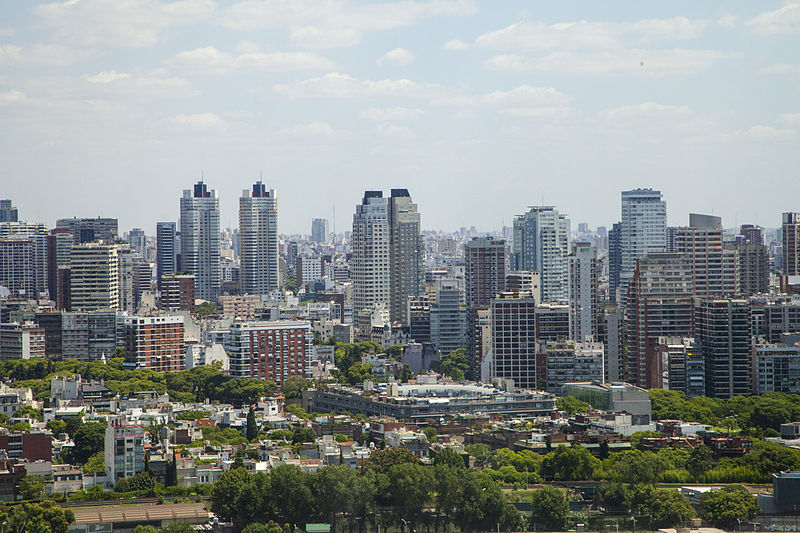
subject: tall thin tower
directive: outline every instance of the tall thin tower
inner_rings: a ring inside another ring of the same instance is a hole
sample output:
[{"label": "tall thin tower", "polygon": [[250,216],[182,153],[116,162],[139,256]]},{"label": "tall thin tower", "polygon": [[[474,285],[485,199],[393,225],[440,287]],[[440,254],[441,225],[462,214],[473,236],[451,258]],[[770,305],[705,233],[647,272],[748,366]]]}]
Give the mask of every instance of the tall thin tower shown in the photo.
[{"label": "tall thin tower", "polygon": [[208,190],[204,181],[199,181],[190,189],[184,190],[180,203],[181,252],[182,270],[194,275],[196,279],[196,294],[202,299],[215,301],[219,295],[220,279],[220,218],[219,200],[216,190]]},{"label": "tall thin tower", "polygon": [[262,182],[258,180],[250,190],[243,190],[239,203],[240,251],[242,291],[249,294],[267,294],[280,286],[279,273],[278,228],[278,209],[275,189],[267,189]]}]

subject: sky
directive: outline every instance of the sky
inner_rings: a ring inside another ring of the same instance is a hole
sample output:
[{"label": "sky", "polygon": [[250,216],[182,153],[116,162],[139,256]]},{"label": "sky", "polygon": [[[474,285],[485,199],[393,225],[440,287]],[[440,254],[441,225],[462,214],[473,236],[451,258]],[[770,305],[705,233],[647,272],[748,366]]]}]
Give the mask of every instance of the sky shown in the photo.
[{"label": "sky", "polygon": [[157,221],[177,220],[180,193],[201,178],[220,193],[221,227],[238,226],[238,196],[258,178],[278,192],[280,233],[310,233],[311,218],[334,218],[337,232],[347,231],[364,190],[407,188],[420,208],[423,228],[453,231],[463,226],[496,231],[531,205],[555,205],[573,221],[609,226],[620,218],[620,190],[641,187],[662,189],[671,225],[687,225],[689,211],[721,215],[726,228],[746,222],[778,227],[781,211],[800,211],[800,2],[722,2],[389,0],[377,3],[346,0],[247,0],[239,1],[79,0],[39,2],[0,1],[0,198],[12,198],[24,219],[53,225],[58,217],[105,216],[118,217],[121,233],[137,226],[153,235]]}]

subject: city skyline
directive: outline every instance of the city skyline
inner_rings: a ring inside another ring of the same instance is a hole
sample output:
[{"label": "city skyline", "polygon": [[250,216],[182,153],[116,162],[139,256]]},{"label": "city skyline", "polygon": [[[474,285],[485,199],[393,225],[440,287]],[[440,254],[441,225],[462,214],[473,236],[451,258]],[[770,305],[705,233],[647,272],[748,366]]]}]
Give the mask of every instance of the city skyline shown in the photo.
[{"label": "city skyline", "polygon": [[[220,5],[208,1],[120,3],[84,2],[5,3],[0,26],[0,109],[6,134],[0,137],[0,183],[25,220],[49,225],[64,217],[118,217],[121,234],[136,226],[153,235],[156,221],[178,220],[173,198],[202,176],[220,195],[221,227],[236,227],[239,191],[259,177],[282,196],[280,227],[285,234],[307,233],[311,217],[327,218],[340,234],[347,229],[352,205],[365,189],[409,188],[422,214],[422,228],[452,231],[464,226],[486,231],[506,226],[530,205],[555,205],[573,221],[610,227],[619,215],[619,191],[643,186],[663,191],[670,225],[682,224],[690,211],[722,216],[726,228],[749,222],[778,228],[781,212],[794,211],[800,185],[791,172],[799,165],[797,87],[798,2],[785,2],[600,6],[587,2],[563,6],[440,0],[366,5],[353,2],[239,3]],[[438,202],[443,188],[453,202]]]}]

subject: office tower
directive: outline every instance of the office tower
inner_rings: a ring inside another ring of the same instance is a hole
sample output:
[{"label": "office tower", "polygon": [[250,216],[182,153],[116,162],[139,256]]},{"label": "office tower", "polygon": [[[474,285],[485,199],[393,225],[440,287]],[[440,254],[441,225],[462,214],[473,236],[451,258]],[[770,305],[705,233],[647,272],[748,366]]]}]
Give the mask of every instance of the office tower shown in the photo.
[{"label": "office tower", "polygon": [[[72,236],[64,227],[51,230],[47,238],[47,284],[50,299],[56,302],[63,301],[63,295],[59,294],[59,269],[68,268],[73,240]],[[63,307],[57,307],[59,310]]]},{"label": "office tower", "polygon": [[622,255],[621,250],[621,223],[614,223],[611,230],[608,233],[608,267],[609,289],[609,300],[613,302],[617,302],[617,290],[620,284],[621,266]]},{"label": "office tower", "polygon": [[702,298],[723,297],[735,296],[738,292],[738,259],[735,250],[723,247],[723,229],[720,217],[691,213],[689,226],[677,228],[675,236],[675,251],[687,255],[691,262],[692,270],[693,292],[694,296]]},{"label": "office tower", "polygon": [[540,273],[541,279],[541,302],[567,301],[569,291],[568,284],[569,270],[567,257],[570,251],[570,222],[566,215],[560,214],[553,206],[534,206],[526,214],[515,217],[513,228],[513,250],[515,270],[532,270]]},{"label": "office tower", "polygon": [[430,340],[440,351],[445,356],[454,350],[467,347],[466,333],[466,308],[464,286],[463,280],[452,278],[442,278],[435,281],[435,299],[430,308]]},{"label": "office tower", "polygon": [[136,254],[140,257],[145,257],[146,254],[147,242],[146,236],[144,232],[141,228],[133,228],[129,233],[129,243]]},{"label": "office tower", "polygon": [[424,291],[424,283],[423,262],[424,246],[421,234],[420,217],[417,205],[413,202],[407,189],[391,189],[391,195],[388,201],[388,209],[390,240],[390,316],[393,321],[402,321],[405,317],[406,304],[409,298],[421,295]]},{"label": "office tower", "polygon": [[621,213],[620,238],[621,264],[620,283],[624,286],[632,277],[636,264],[636,260],[652,253],[665,251],[666,245],[666,204],[662,199],[661,191],[649,189],[635,189],[621,192]]},{"label": "office tower", "polygon": [[764,294],[769,292],[769,280],[770,272],[769,257],[767,249],[764,245],[756,242],[750,243],[746,241],[729,246],[731,250],[736,252],[738,259],[738,296],[751,296],[757,294]]},{"label": "office tower", "polygon": [[541,388],[542,384],[537,384],[536,377],[536,300],[530,295],[522,295],[502,292],[491,299],[491,351],[490,378],[513,379],[515,387],[526,389]]},{"label": "office tower", "polygon": [[795,276],[800,275],[800,213],[794,212],[787,212],[782,214],[782,274],[785,276]]},{"label": "office tower", "polygon": [[570,317],[570,338],[577,342],[585,342],[590,336],[593,340],[597,335],[597,325],[599,298],[598,293],[598,269],[596,249],[589,243],[574,243],[572,253],[569,257],[569,295]]},{"label": "office tower", "polygon": [[17,208],[12,205],[12,201],[9,199],[2,199],[0,202],[0,222],[18,222],[18,212]]},{"label": "office tower", "polygon": [[479,315],[482,310],[488,310],[492,299],[499,293],[505,290],[506,268],[506,241],[489,238],[474,238],[465,244],[465,295],[467,310],[467,329],[468,355],[474,374],[478,376],[486,346],[490,340],[483,338],[484,329],[479,320]]},{"label": "office tower", "polygon": [[325,243],[328,241],[329,231],[329,224],[327,219],[319,218],[313,218],[312,221],[311,234],[311,238],[312,242],[317,243]]},{"label": "office tower", "polygon": [[162,316],[156,317],[122,316],[117,319],[117,328],[119,332],[118,344],[125,349],[125,365],[134,368],[147,368],[157,372],[176,372],[184,369],[185,346],[184,339],[184,316]]},{"label": "office tower", "polygon": [[181,240],[180,245],[182,266],[182,271],[195,275],[197,296],[202,299],[215,301],[219,295],[220,279],[220,251],[219,200],[216,190],[208,190],[206,184],[200,181],[190,190],[184,190],[180,203],[180,224]]},{"label": "office tower", "polygon": [[280,384],[290,376],[308,377],[306,370],[306,361],[313,351],[313,336],[310,323],[306,321],[274,321],[272,322],[236,322],[231,325],[225,337],[224,346],[230,357],[230,376],[235,377],[246,377],[270,380]]},{"label": "office tower", "polygon": [[352,254],[351,265],[351,275],[353,282],[353,292],[354,314],[359,314],[364,310],[370,310],[376,305],[388,305],[390,296],[390,235],[388,211],[388,203],[381,191],[366,191],[361,204],[356,206],[356,212],[353,218],[353,227],[351,239]]},{"label": "office tower", "polygon": [[241,270],[240,275],[242,292],[248,294],[264,295],[279,288],[278,212],[277,197],[274,189],[267,189],[263,182],[257,181],[250,190],[244,190],[239,200],[239,230]]},{"label": "office tower", "polygon": [[563,395],[565,383],[590,382],[604,382],[604,351],[602,343],[592,342],[576,342],[572,340],[565,341],[549,341],[540,343],[537,352],[538,364],[540,371],[539,387],[553,394]]},{"label": "office tower", "polygon": [[119,263],[118,250],[116,245],[89,242],[72,246],[70,259],[71,309],[77,311],[91,311],[109,308],[115,310],[119,308]]},{"label": "office tower", "polygon": [[56,224],[56,228],[65,228],[73,237],[73,244],[79,244],[89,242],[102,241],[109,244],[113,244],[116,240],[118,235],[118,220],[114,218],[77,218],[59,219]]},{"label": "office tower", "polygon": [[161,281],[162,288],[160,292],[160,307],[162,310],[173,311],[185,310],[194,314],[195,310],[195,279],[194,275],[165,274]]},{"label": "office tower", "polygon": [[540,298],[541,292],[541,278],[539,272],[514,270],[507,272],[505,286],[505,291],[515,293],[527,293],[537,301],[537,305],[541,302]]},{"label": "office tower", "polygon": [[626,367],[627,381],[643,388],[657,388],[659,381],[659,366],[656,360],[655,349],[658,337],[691,337],[692,295],[692,267],[690,257],[677,253],[652,253],[645,257],[638,259],[633,276],[628,285],[627,302],[625,313],[626,349]]},{"label": "office tower", "polygon": [[695,304],[693,326],[695,339],[705,361],[706,381],[706,395],[713,398],[728,399],[738,395],[749,395],[752,390],[752,362],[750,320],[750,307],[747,300],[719,299],[697,300]]},{"label": "office tower", "polygon": [[47,291],[47,243],[48,233],[46,228],[42,225],[13,222],[0,223],[0,285],[8,289],[13,295],[28,298],[38,298],[40,294]]},{"label": "office tower", "polygon": [[176,222],[158,222],[156,229],[156,242],[157,246],[156,253],[156,271],[158,290],[162,291],[162,280],[164,275],[174,274],[178,271],[176,262],[178,249],[176,241]]}]

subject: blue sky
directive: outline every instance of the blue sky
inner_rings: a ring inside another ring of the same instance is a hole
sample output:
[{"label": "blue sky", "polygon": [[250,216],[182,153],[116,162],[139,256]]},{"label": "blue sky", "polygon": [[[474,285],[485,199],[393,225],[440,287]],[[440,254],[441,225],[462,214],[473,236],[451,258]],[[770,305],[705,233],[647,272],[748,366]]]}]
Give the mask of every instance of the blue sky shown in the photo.
[{"label": "blue sky", "polygon": [[800,208],[800,2],[479,2],[467,0],[408,0],[364,3],[345,0],[240,1],[72,0],[65,2],[3,2],[0,6],[0,196],[13,198],[24,218],[49,223],[66,216],[117,216],[122,230],[138,226],[153,234],[156,220],[176,220],[180,193],[201,176],[221,193],[222,226],[237,226],[238,195],[259,177],[278,192],[281,233],[309,232],[311,217],[330,217],[335,203],[337,231],[346,229],[364,189],[407,187],[420,207],[424,228],[450,230],[465,226],[494,230],[542,199],[569,214],[573,224],[609,225],[619,219],[619,191],[639,186],[661,188],[667,202],[670,225],[687,224],[689,211],[720,214],[726,226],[747,222],[777,227],[781,212]]}]

